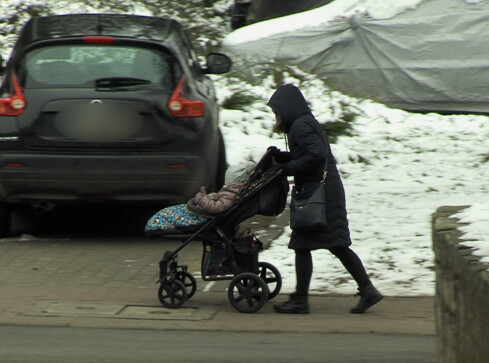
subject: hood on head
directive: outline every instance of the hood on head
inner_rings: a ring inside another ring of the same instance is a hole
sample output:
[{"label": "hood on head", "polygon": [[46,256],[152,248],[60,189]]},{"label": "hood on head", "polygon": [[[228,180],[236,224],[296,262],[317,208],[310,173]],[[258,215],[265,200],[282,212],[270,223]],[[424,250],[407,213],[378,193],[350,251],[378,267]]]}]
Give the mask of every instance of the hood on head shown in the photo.
[{"label": "hood on head", "polygon": [[299,117],[304,114],[310,113],[311,111],[301,91],[295,86],[291,84],[285,84],[287,85],[280,86],[273,94],[267,104],[271,107],[274,112],[280,117],[285,132],[288,132],[293,122]]}]

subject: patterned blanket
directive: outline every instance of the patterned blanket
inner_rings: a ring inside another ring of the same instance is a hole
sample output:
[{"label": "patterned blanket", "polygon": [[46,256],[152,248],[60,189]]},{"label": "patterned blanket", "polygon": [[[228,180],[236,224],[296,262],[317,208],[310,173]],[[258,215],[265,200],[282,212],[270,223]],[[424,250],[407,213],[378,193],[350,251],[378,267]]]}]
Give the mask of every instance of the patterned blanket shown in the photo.
[{"label": "patterned blanket", "polygon": [[191,232],[196,230],[203,224],[209,220],[209,218],[193,212],[189,210],[185,204],[180,204],[168,207],[167,207],[159,211],[150,218],[147,223],[145,228],[145,232],[150,233],[155,232],[164,234],[165,233],[169,234],[172,233],[178,234]]}]

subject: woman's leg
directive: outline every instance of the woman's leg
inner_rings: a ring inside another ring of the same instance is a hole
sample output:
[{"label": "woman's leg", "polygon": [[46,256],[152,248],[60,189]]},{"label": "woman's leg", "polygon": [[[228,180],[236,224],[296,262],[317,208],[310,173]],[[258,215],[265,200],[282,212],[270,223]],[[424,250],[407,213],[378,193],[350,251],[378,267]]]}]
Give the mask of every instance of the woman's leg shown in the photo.
[{"label": "woman's leg", "polygon": [[308,293],[309,287],[312,275],[312,271],[313,267],[311,251],[309,250],[296,250],[295,260],[296,266],[296,292],[292,293],[290,297],[290,300],[283,303],[274,305],[274,310],[279,313],[294,314],[309,314]]},{"label": "woman's leg", "polygon": [[296,280],[296,292],[298,296],[307,296],[312,275],[313,267],[312,255],[310,250],[295,250],[295,258]]},{"label": "woman's leg", "polygon": [[353,250],[348,247],[331,248],[330,250],[341,262],[358,284],[358,294],[361,298],[357,305],[350,310],[353,313],[357,314],[365,312],[369,308],[379,302],[383,297],[381,293],[373,286],[360,259]]},{"label": "woman's leg", "polygon": [[371,284],[370,278],[369,278],[365,269],[362,262],[356,253],[348,247],[338,247],[334,248],[330,248],[330,252],[338,258],[346,269],[354,279],[356,281],[359,288],[363,288]]}]

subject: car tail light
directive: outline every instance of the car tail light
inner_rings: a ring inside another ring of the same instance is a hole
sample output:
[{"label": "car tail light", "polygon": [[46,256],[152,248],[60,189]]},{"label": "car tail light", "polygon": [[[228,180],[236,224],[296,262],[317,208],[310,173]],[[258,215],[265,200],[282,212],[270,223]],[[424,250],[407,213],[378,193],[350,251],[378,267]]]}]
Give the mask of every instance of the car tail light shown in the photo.
[{"label": "car tail light", "polygon": [[182,76],[173,93],[169,101],[168,106],[172,115],[180,118],[187,117],[185,118],[199,117],[203,116],[205,111],[205,104],[203,101],[195,100],[191,100],[184,97],[182,92],[185,82],[185,76]]},{"label": "car tail light", "polygon": [[188,165],[186,164],[172,164],[168,165],[168,168],[171,169],[187,169],[188,167]]},{"label": "car tail light", "polygon": [[11,80],[13,91],[9,96],[0,99],[0,116],[18,116],[25,110],[26,102],[20,86],[16,76],[13,72],[11,76]]},{"label": "car tail light", "polygon": [[26,165],[20,162],[8,162],[8,161],[4,163],[4,167],[11,168],[22,168]]},{"label": "car tail light", "polygon": [[86,44],[112,44],[115,42],[115,38],[110,36],[87,36],[83,37],[83,42]]}]

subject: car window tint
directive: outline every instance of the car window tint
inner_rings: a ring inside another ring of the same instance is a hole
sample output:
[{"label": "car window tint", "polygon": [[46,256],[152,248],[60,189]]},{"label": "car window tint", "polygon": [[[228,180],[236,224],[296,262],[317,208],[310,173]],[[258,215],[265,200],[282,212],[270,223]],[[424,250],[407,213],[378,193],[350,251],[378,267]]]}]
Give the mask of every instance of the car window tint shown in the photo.
[{"label": "car window tint", "polygon": [[147,48],[100,45],[60,45],[40,48],[33,50],[26,54],[19,70],[24,88],[37,88],[57,86],[92,87],[95,79],[111,77],[129,77],[147,80],[156,85],[173,89],[175,85],[175,60],[169,53]]}]

